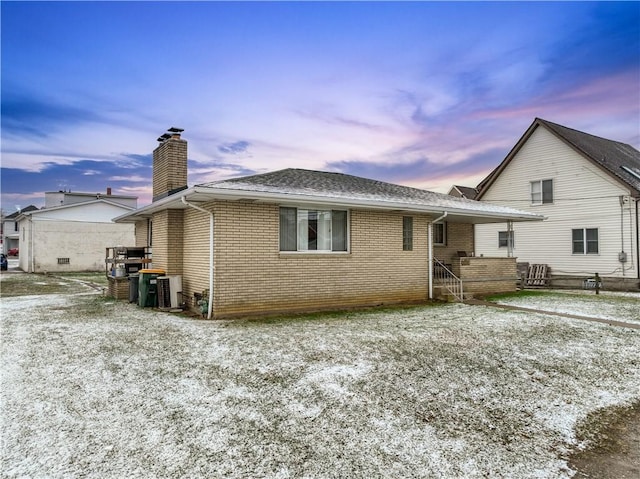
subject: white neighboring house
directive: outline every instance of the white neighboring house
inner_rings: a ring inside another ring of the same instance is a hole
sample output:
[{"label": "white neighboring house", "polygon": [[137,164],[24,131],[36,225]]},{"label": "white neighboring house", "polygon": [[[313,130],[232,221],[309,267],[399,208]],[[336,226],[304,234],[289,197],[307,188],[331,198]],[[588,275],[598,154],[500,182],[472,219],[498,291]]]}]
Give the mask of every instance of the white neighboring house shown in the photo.
[{"label": "white neighboring house", "polygon": [[2,248],[0,252],[7,254],[12,249],[19,249],[19,231],[17,218],[21,213],[39,209],[35,205],[30,205],[26,207],[2,218]]},{"label": "white neighboring house", "polygon": [[478,185],[477,200],[500,204],[543,215],[547,218],[541,223],[491,224],[475,225],[475,251],[477,255],[492,256],[514,256],[521,262],[549,265],[552,286],[576,286],[584,279],[598,274],[604,278],[605,287],[615,285],[635,289],[640,287],[639,227],[640,175],[640,152],[629,145],[595,136],[537,118],[498,167]]},{"label": "white neighboring house", "polygon": [[[124,197],[85,194],[84,202],[75,202],[79,194],[72,194],[67,204],[66,198],[58,199],[62,204],[58,206],[45,207],[39,210],[25,212],[18,216],[20,240],[19,268],[26,272],[104,271],[105,267],[105,248],[120,245],[132,245],[135,241],[135,230],[133,225],[112,223],[111,219],[134,210],[137,199],[133,197]],[[130,206],[132,198],[135,206]]]}]

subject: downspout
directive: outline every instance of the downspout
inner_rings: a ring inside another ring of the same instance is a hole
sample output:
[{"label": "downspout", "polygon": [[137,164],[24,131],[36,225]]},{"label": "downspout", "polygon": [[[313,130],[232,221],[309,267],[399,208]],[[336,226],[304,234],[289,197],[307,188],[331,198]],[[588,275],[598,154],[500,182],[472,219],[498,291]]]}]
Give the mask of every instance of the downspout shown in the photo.
[{"label": "downspout", "polygon": [[[621,195],[619,198],[621,213],[620,217],[621,219],[620,223],[621,245],[621,254],[624,253],[625,246],[624,239],[624,210],[625,196]],[[625,264],[619,256],[619,260],[621,264],[622,275],[624,279],[625,273]]]},{"label": "downspout", "polygon": [[639,210],[638,204],[640,203],[640,198],[636,198],[636,219],[635,223],[636,229],[636,261],[637,263],[636,267],[637,274],[637,278],[640,279],[640,235],[639,237],[640,232],[640,228],[639,223],[640,219]]},{"label": "downspout", "polygon": [[207,319],[211,319],[212,315],[214,295],[214,213],[191,203],[188,203],[184,196],[181,199],[182,203],[197,210],[210,215],[209,248],[209,287],[208,310]]},{"label": "downspout", "polygon": [[513,257],[513,242],[514,244],[513,221],[508,219],[507,224],[507,255],[509,258]]},{"label": "downspout", "polygon": [[428,299],[431,300],[433,299],[433,237],[433,223],[437,223],[447,217],[448,213],[445,211],[441,216],[433,220],[428,223],[428,280],[429,286]]},{"label": "downspout", "polygon": [[35,273],[34,244],[34,240],[33,242],[35,224],[34,224],[32,215],[28,215],[29,227],[29,235],[28,242],[29,246],[28,251],[29,249],[29,255],[27,259],[27,267],[28,273]]}]

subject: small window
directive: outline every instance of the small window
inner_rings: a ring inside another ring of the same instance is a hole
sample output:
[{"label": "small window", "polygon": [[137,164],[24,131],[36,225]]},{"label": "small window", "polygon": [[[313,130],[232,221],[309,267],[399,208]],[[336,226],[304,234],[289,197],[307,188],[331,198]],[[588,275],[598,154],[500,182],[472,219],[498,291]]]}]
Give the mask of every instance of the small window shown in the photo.
[{"label": "small window", "polygon": [[347,226],[347,211],[339,210],[315,210],[286,207],[281,207],[279,212],[280,222],[279,246],[280,251],[331,252],[347,252],[347,239],[348,235]]},{"label": "small window", "polygon": [[153,231],[153,223],[152,219],[148,219],[147,226],[147,230],[148,237],[147,239],[149,248],[150,247],[152,247]]},{"label": "small window", "polygon": [[553,180],[542,180],[538,181],[534,181],[530,183],[531,187],[531,203],[535,205],[544,204],[548,204],[553,203]]},{"label": "small window", "polygon": [[413,250],[413,217],[407,216],[403,216],[403,251],[409,251]]},{"label": "small window", "polygon": [[598,241],[598,228],[586,228],[582,229],[572,229],[572,254],[598,254],[599,250]]},{"label": "small window", "polygon": [[514,232],[512,231],[501,231],[499,232],[498,233],[498,246],[501,248],[508,248],[509,246],[509,242],[511,242],[511,247],[513,248],[515,244]]},{"label": "small window", "polygon": [[17,232],[19,231],[19,224],[16,220],[16,222],[14,222],[14,231]]},{"label": "small window", "polygon": [[442,222],[440,223],[433,223],[433,239],[434,245],[438,245],[442,246],[446,245],[447,233],[447,222]]}]

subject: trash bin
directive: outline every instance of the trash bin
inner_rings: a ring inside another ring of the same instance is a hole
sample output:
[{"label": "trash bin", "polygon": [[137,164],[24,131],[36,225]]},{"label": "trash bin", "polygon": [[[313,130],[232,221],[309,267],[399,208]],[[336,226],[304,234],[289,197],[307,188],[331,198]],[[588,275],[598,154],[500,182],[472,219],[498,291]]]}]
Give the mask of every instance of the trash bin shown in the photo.
[{"label": "trash bin", "polygon": [[139,281],[138,286],[139,290],[138,299],[138,303],[140,307],[157,307],[158,303],[157,286],[157,278],[164,275],[166,271],[159,269],[141,269],[139,272]]},{"label": "trash bin", "polygon": [[130,274],[128,278],[129,282],[129,303],[137,303],[139,294],[139,274],[135,273],[136,274]]}]

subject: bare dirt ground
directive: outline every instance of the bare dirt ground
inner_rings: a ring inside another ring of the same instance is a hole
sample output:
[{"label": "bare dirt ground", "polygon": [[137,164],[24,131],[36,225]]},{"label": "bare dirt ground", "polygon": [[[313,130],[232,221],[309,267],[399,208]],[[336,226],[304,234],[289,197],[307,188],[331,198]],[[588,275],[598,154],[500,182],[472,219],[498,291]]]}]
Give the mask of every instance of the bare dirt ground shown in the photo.
[{"label": "bare dirt ground", "polygon": [[594,418],[589,418],[584,426],[592,428],[590,435],[595,435],[599,437],[589,449],[574,454],[569,461],[572,468],[577,471],[575,478],[624,479],[635,479],[640,477],[640,401],[629,408],[607,411]]}]

